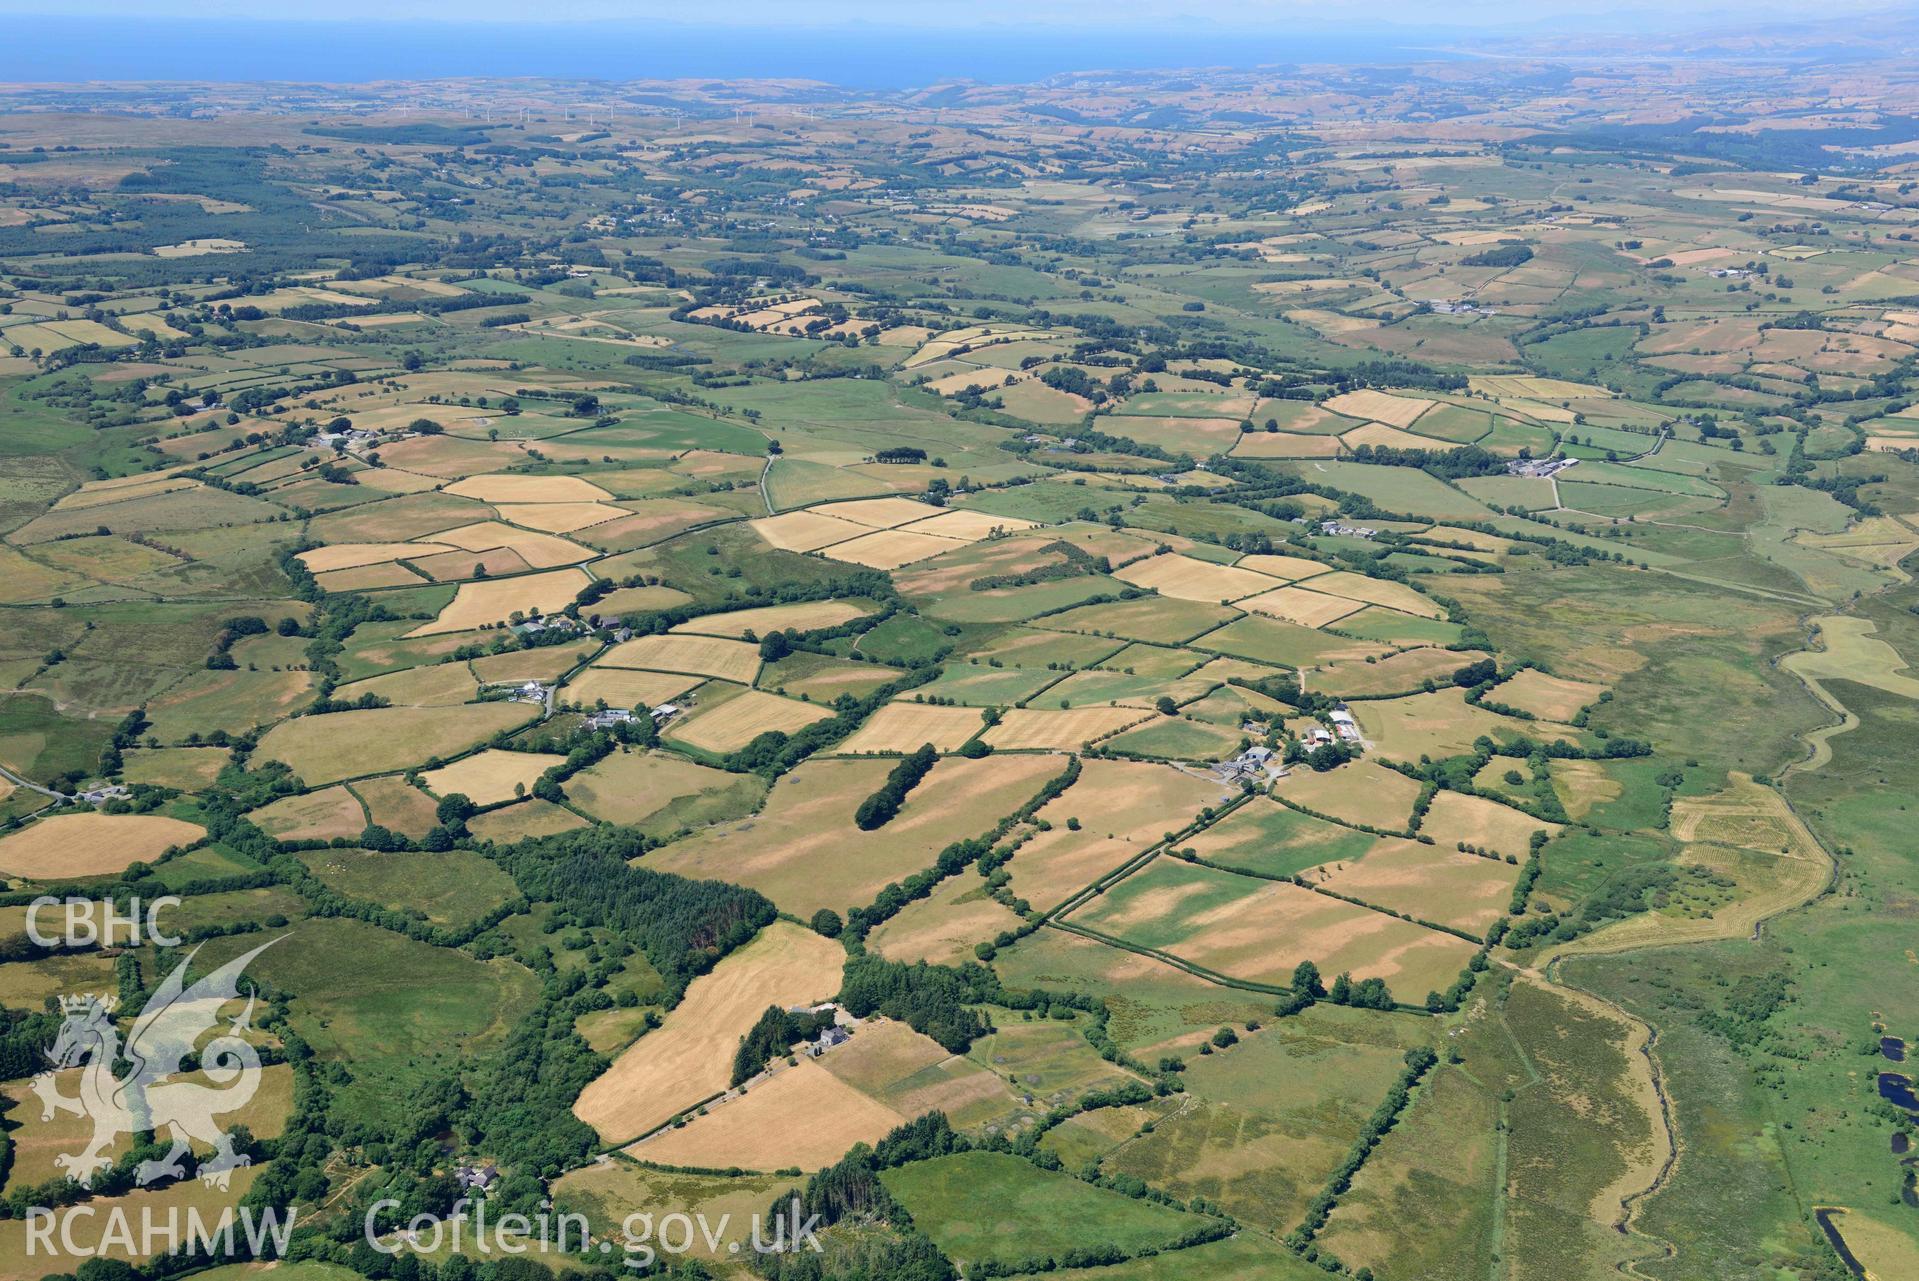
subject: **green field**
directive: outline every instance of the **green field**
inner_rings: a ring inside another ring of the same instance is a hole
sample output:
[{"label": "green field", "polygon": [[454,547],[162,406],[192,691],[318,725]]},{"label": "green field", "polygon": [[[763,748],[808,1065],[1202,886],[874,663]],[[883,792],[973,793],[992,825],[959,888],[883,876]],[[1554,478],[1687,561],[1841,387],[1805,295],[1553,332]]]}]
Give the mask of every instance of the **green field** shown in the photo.
[{"label": "green field", "polygon": [[1161,718],[1107,740],[1103,745],[1115,751],[1153,758],[1187,760],[1213,760],[1235,755],[1241,736],[1236,727],[1229,729],[1181,718]]},{"label": "green field", "polygon": [[1204,1222],[1196,1217],[1093,1187],[1066,1176],[1044,1171],[1015,1156],[980,1152],[940,1158],[889,1172],[882,1181],[913,1215],[915,1224],[955,1258],[972,1261],[1058,1258],[1087,1243],[1109,1244],[1129,1254],[1164,1245]]},{"label": "green field", "polygon": [[1379,839],[1369,834],[1318,819],[1269,801],[1257,799],[1242,806],[1202,832],[1182,842],[1182,848],[1191,849],[1206,861],[1264,876],[1289,877],[1322,863],[1360,858]]},{"label": "green field", "polygon": [[[1265,1231],[1282,1234],[1296,1225],[1308,1202],[1346,1153],[1365,1118],[1402,1068],[1401,1054],[1418,1034],[1410,1022],[1372,1020],[1365,1024],[1336,1013],[1281,1022],[1248,1035],[1226,1051],[1200,1056],[1189,1047],[1185,1074],[1190,1104],[1102,1163],[1102,1168],[1135,1175],[1187,1195],[1203,1195],[1243,1221]],[[1264,1086],[1275,1077],[1288,1080],[1288,1089],[1277,1097]]]},{"label": "green field", "polygon": [[457,927],[471,923],[514,898],[517,892],[510,878],[490,861],[466,851],[449,851],[442,854],[378,853],[362,850],[331,848],[307,853],[302,857],[313,874],[330,888],[350,898],[379,903],[419,917],[434,925]]}]

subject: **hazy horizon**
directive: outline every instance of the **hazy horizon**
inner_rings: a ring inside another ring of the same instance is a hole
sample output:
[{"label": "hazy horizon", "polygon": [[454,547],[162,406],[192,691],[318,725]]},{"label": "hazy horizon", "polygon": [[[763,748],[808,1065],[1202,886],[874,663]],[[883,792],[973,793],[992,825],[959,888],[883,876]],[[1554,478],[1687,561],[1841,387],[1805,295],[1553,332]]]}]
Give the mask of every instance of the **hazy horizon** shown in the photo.
[{"label": "hazy horizon", "polygon": [[283,4],[269,18],[225,0],[186,6],[175,0],[129,6],[124,0],[82,0],[58,13],[44,12],[44,0],[0,0],[0,14],[10,14],[9,39],[0,50],[0,79],[41,84],[94,81],[330,81],[520,76],[612,80],[694,77],[814,79],[857,90],[897,89],[959,79],[1015,84],[1085,70],[1393,63],[1504,52],[1501,43],[1619,35],[1651,39],[1717,30],[1712,23],[1735,11],[1742,31],[1780,20],[1887,12],[1882,4],[1852,0],[1817,7],[1794,1],[1753,6],[1631,4],[1597,10],[1586,0],[1552,0],[1528,6],[1467,0],[1436,20],[1422,7],[1398,2],[1362,7],[1333,0],[1240,3],[1189,14],[1175,4],[1155,3],[1097,22],[1084,0],[1015,6],[996,0],[969,10],[961,27],[939,13],[903,21],[899,11],[846,0],[802,8],[739,3],[714,14],[676,4],[616,13],[600,0],[559,0],[535,22],[490,1],[458,7],[436,0]]},{"label": "hazy horizon", "polygon": [[1897,12],[1901,7],[1882,0],[1756,0],[1752,3],[1660,3],[1656,0],[1537,0],[1455,0],[1437,17],[1431,4],[1415,0],[1230,0],[1198,6],[1187,0],[1143,0],[1118,13],[1100,0],[982,0],[960,12],[936,9],[912,10],[874,0],[829,0],[802,6],[759,0],[736,0],[721,7],[674,2],[639,5],[619,0],[552,0],[531,21],[524,6],[495,0],[285,0],[266,18],[251,0],[74,0],[54,5],[45,0],[0,0],[0,14],[70,18],[112,17],[212,19],[267,24],[292,21],[398,24],[416,23],[538,25],[589,23],[637,27],[660,24],[711,29],[758,27],[814,30],[853,27],[905,30],[970,31],[988,27],[1073,30],[1078,32],[1228,30],[1281,34],[1299,26],[1350,31],[1388,27],[1470,30],[1530,30],[1551,24],[1586,29],[1669,31],[1728,19],[1747,24],[1787,20],[1828,20],[1847,13]]}]

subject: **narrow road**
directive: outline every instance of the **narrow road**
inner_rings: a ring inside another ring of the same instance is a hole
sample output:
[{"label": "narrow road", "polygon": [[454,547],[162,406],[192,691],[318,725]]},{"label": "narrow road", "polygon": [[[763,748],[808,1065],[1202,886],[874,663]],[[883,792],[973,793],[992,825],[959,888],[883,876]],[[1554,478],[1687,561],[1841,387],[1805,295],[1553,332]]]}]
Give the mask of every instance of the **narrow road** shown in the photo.
[{"label": "narrow road", "polygon": [[21,777],[5,767],[0,765],[0,775],[17,787],[41,794],[57,801],[65,802],[73,800],[71,796],[44,787]]}]

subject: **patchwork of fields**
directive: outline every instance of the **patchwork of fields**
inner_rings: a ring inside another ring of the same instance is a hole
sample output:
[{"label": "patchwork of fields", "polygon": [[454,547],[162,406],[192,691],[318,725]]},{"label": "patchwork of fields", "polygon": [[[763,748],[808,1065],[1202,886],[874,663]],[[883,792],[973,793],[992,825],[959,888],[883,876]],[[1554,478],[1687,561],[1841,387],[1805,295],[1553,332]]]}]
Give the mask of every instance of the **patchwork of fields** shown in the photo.
[{"label": "patchwork of fields", "polygon": [[[447,81],[421,86],[0,86],[0,1241],[0,1280],[171,1281],[196,1264],[124,1246],[21,1263],[32,1206],[135,1211],[296,1204],[314,1215],[285,1254],[214,1269],[308,1281],[599,1281],[633,1217],[709,1216],[672,1275],[809,1281],[1053,1274],[1068,1281],[1823,1279],[1915,1275],[1911,1104],[1910,767],[1919,730],[1919,316],[1909,66],[1793,58],[1728,18],[1721,59],[1649,44],[1426,64],[1113,73],[893,93],[798,81]],[[219,1028],[262,1058],[260,1087],[218,1118],[249,1163],[221,1185],[209,1134],[188,1134],[180,1173],[140,1180],[147,1130],[113,1132],[92,1185],[66,1177],[91,1126],[47,1096],[145,1099],[125,1125],[163,1125],[173,1087],[220,1081]],[[397,1235],[458,1196],[487,1216],[578,1211],[607,1249],[498,1258]],[[165,938],[40,940],[41,897],[160,908]],[[792,1196],[821,1221],[819,1257],[753,1259],[747,1220]],[[190,950],[184,983],[244,955],[250,981],[147,1020]],[[349,1241],[380,1198],[404,1208],[375,1224],[397,1260]],[[120,1088],[125,1071],[172,1057],[187,1080]]]}]

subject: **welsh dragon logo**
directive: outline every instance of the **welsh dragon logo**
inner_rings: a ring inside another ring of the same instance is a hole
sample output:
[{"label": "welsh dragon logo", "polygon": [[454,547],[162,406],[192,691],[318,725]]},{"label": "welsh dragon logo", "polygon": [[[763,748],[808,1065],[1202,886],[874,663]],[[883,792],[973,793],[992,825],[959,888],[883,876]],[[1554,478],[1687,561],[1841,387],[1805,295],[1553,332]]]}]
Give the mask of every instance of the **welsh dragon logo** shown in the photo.
[{"label": "welsh dragon logo", "polygon": [[[159,987],[132,1025],[123,1050],[114,1021],[114,1000],[90,995],[62,998],[66,1018],[48,1055],[52,1067],[33,1078],[32,1088],[42,1102],[44,1122],[65,1111],[93,1121],[92,1141],[82,1152],[57,1155],[54,1162],[83,1186],[112,1163],[108,1153],[118,1135],[171,1130],[171,1149],[162,1160],[139,1162],[134,1175],[139,1186],[184,1175],[183,1159],[193,1146],[212,1153],[198,1161],[198,1175],[207,1185],[226,1189],[234,1169],[250,1164],[250,1158],[233,1150],[232,1139],[215,1118],[243,1107],[259,1089],[261,1067],[257,1049],[245,1039],[253,1012],[253,997],[224,1030],[200,1047],[200,1037],[217,1026],[222,1005],[239,997],[237,981],[247,965],[278,938],[240,956],[188,986],[184,978],[199,948],[195,947]],[[81,1066],[77,1099],[59,1093],[57,1072]],[[202,1080],[170,1080],[189,1071],[181,1065],[190,1054],[197,1057]],[[123,1077],[114,1074],[122,1057],[131,1067]]]}]

